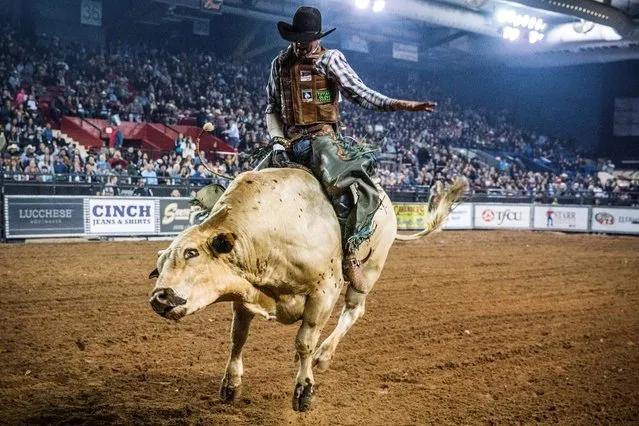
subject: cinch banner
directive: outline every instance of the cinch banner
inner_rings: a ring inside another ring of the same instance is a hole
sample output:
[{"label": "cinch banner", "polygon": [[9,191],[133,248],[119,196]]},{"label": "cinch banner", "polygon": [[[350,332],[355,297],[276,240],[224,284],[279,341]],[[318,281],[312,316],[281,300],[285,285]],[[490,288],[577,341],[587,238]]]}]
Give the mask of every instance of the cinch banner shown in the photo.
[{"label": "cinch banner", "polygon": [[85,201],[85,228],[87,234],[110,235],[127,235],[134,234],[145,235],[157,233],[156,224],[157,208],[158,200],[139,198],[90,198]]},{"label": "cinch banner", "polygon": [[397,224],[398,230],[419,230],[424,229],[427,212],[427,204],[396,204],[393,206],[397,217]]},{"label": "cinch banner", "polygon": [[7,238],[63,237],[80,235],[84,234],[84,220],[83,197],[55,197],[33,196],[15,196],[7,195],[5,199],[5,229]]},{"label": "cinch banner", "polygon": [[173,198],[171,199],[160,199],[160,233],[165,234],[175,234],[183,231],[192,225],[202,223],[197,218],[197,214],[203,211],[198,207],[190,206],[188,199],[179,199]]}]

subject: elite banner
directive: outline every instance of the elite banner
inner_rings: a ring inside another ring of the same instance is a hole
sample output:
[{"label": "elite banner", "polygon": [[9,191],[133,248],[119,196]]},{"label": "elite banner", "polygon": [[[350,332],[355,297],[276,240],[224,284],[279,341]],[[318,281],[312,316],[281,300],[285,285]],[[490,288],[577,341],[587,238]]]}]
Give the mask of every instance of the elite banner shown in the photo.
[{"label": "elite banner", "polygon": [[83,197],[59,197],[6,195],[5,200],[5,229],[7,238],[39,238],[76,236],[84,234],[84,222]]}]

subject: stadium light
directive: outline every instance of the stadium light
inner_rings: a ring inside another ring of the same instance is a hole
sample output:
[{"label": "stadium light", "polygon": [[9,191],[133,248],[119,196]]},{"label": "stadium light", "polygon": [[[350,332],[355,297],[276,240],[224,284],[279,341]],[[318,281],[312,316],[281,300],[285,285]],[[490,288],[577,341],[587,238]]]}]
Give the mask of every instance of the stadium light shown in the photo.
[{"label": "stadium light", "polygon": [[360,9],[366,9],[368,8],[370,4],[370,0],[355,0],[355,6]]},{"label": "stadium light", "polygon": [[502,32],[502,36],[505,40],[516,41],[520,36],[521,32],[518,28],[514,28],[509,26],[507,26],[503,28]]},{"label": "stadium light", "polygon": [[378,13],[382,11],[385,7],[385,0],[375,0],[372,8],[373,12]]},{"label": "stadium light", "polygon": [[501,35],[505,40],[516,41],[520,39],[527,39],[530,44],[536,43],[544,38],[543,32],[547,26],[542,19],[532,15],[526,14],[518,14],[514,9],[497,9],[493,18],[501,30]]},{"label": "stadium light", "polygon": [[528,40],[530,44],[533,44],[537,42],[542,40],[544,38],[544,34],[540,33],[536,31],[530,31],[528,35]]}]

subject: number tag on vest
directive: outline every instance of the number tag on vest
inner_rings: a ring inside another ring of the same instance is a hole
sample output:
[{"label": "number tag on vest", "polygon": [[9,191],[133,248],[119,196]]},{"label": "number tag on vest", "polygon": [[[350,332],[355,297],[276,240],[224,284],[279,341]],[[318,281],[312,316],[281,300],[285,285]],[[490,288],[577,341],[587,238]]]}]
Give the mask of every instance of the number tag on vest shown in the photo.
[{"label": "number tag on vest", "polygon": [[312,76],[310,71],[306,71],[302,70],[300,72],[300,80],[301,82],[305,82],[312,81]]},{"label": "number tag on vest", "polygon": [[305,102],[313,102],[313,100],[312,89],[302,89],[302,101]]},{"label": "number tag on vest", "polygon": [[329,89],[322,89],[322,90],[318,90],[316,93],[316,99],[318,104],[331,103],[332,101],[332,95]]}]

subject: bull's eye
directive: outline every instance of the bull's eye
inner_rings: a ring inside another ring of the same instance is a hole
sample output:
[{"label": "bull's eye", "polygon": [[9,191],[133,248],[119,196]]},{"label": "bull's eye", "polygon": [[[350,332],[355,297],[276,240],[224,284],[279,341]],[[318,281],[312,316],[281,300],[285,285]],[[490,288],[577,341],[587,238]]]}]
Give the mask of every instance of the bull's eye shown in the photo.
[{"label": "bull's eye", "polygon": [[184,257],[186,260],[199,256],[199,252],[197,249],[193,248],[186,248],[184,252]]}]

